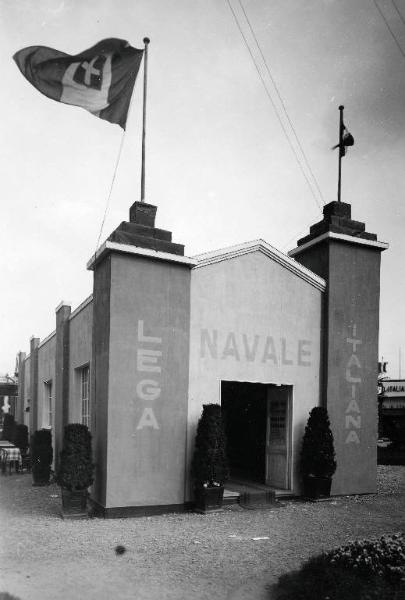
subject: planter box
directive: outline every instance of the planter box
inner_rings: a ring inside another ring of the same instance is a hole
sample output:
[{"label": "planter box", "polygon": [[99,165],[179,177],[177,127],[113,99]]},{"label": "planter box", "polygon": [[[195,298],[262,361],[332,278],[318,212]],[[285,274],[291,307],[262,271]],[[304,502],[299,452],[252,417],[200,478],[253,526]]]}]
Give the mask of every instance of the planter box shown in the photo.
[{"label": "planter box", "polygon": [[377,447],[377,465],[405,465],[405,450],[397,448],[391,446],[386,447]]},{"label": "planter box", "polygon": [[42,476],[36,473],[34,469],[32,469],[32,473],[33,481],[32,485],[35,486],[45,486],[49,485],[50,481],[50,475],[44,477],[42,474]]},{"label": "planter box", "polygon": [[69,514],[76,514],[80,515],[86,513],[87,501],[88,492],[87,489],[81,490],[69,490],[65,488],[62,488],[62,502],[63,512]]},{"label": "planter box", "polygon": [[195,510],[200,513],[204,514],[221,510],[223,501],[224,487],[222,486],[217,486],[215,487],[196,487],[194,491],[195,497]]},{"label": "planter box", "polygon": [[318,477],[310,475],[303,478],[303,494],[306,498],[313,499],[317,499],[326,498],[330,497],[330,494],[332,479],[331,477]]}]

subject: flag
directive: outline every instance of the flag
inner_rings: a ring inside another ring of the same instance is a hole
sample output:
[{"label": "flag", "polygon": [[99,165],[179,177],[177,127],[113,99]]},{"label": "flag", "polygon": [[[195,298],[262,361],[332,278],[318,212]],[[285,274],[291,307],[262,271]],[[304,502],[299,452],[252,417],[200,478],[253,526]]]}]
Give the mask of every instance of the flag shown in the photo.
[{"label": "flag", "polygon": [[349,132],[344,124],[343,123],[342,131],[342,135],[341,142],[333,147],[332,146],[332,150],[337,149],[335,148],[340,148],[340,155],[345,157],[346,153],[346,148],[354,145],[354,138]]},{"label": "flag", "polygon": [[73,56],[45,46],[31,46],[18,51],[13,57],[18,67],[27,80],[43,94],[54,100],[68,104],[82,107],[100,118],[119,125],[125,129],[129,105],[133,89],[144,51],[132,47],[124,40],[111,38],[102,41],[91,48]]}]

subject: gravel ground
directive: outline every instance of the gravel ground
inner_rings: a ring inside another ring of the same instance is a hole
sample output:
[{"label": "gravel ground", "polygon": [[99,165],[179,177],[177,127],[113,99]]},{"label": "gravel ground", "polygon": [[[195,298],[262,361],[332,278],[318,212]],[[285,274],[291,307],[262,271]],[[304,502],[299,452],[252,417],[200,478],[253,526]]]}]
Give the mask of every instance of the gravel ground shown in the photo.
[{"label": "gravel ground", "polygon": [[[65,521],[60,518],[60,489],[53,485],[43,488],[31,486],[31,476],[26,474],[0,477],[0,591],[6,591],[23,600],[109,600],[113,598],[119,600],[195,600],[260,600],[268,597],[266,586],[274,582],[280,574],[296,568],[311,555],[334,547],[349,540],[405,530],[405,466],[380,466],[379,471],[379,494],[373,495],[335,498],[327,502],[317,503],[289,501],[277,508],[248,510],[235,506],[226,508],[223,512],[206,516],[191,513],[132,519]],[[114,550],[118,544],[126,547],[126,552],[118,556]]]}]

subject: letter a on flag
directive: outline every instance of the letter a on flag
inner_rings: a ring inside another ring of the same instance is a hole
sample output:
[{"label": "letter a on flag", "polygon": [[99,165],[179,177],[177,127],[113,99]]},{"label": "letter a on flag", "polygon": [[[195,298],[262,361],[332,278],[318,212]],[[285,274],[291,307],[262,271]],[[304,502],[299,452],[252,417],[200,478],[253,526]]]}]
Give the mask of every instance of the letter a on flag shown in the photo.
[{"label": "letter a on flag", "polygon": [[52,99],[61,102],[82,107],[95,115],[112,123],[118,124],[125,129],[129,105],[133,89],[142,58],[143,50],[135,49],[123,40],[111,38],[102,41],[91,48],[73,56],[44,46],[34,46],[22,49],[13,56],[15,62],[26,79],[42,93]]}]

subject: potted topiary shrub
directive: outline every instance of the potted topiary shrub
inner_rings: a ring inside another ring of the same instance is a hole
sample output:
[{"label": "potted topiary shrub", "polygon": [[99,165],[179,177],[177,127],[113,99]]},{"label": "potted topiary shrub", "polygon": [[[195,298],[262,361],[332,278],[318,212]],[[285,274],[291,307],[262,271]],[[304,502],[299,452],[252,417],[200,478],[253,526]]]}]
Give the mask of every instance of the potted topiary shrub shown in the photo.
[{"label": "potted topiary shrub", "polygon": [[15,433],[13,441],[14,445],[20,449],[22,455],[26,455],[29,443],[28,442],[28,427],[23,424],[17,424],[15,428]]},{"label": "potted topiary shrub", "polygon": [[49,482],[53,457],[52,438],[51,431],[48,429],[40,429],[42,430],[35,431],[31,439],[32,471],[34,486],[41,486],[48,485]]},{"label": "potted topiary shrub", "polygon": [[327,411],[324,407],[316,407],[311,410],[305,430],[301,452],[301,471],[303,478],[303,486],[304,496],[314,499],[330,496],[332,477],[336,469],[336,465],[333,436]]},{"label": "potted topiary shrub", "polygon": [[15,429],[15,420],[13,415],[8,413],[4,414],[3,425],[2,439],[11,442],[13,442],[13,438]]},{"label": "potted topiary shrub", "polygon": [[88,492],[88,488],[93,482],[94,465],[92,461],[92,451],[91,434],[85,425],[76,423],[65,426],[64,433],[63,449],[60,454],[60,462],[56,477],[56,482],[62,487],[62,503],[64,514],[83,514],[86,510]]},{"label": "potted topiary shrub", "polygon": [[195,444],[195,449],[192,464],[192,474],[194,481],[194,491],[196,508],[198,512],[206,513],[221,509],[224,489],[223,484],[229,476],[228,462],[226,452],[226,438],[221,413],[221,407],[216,404],[205,404],[198,423]]}]

